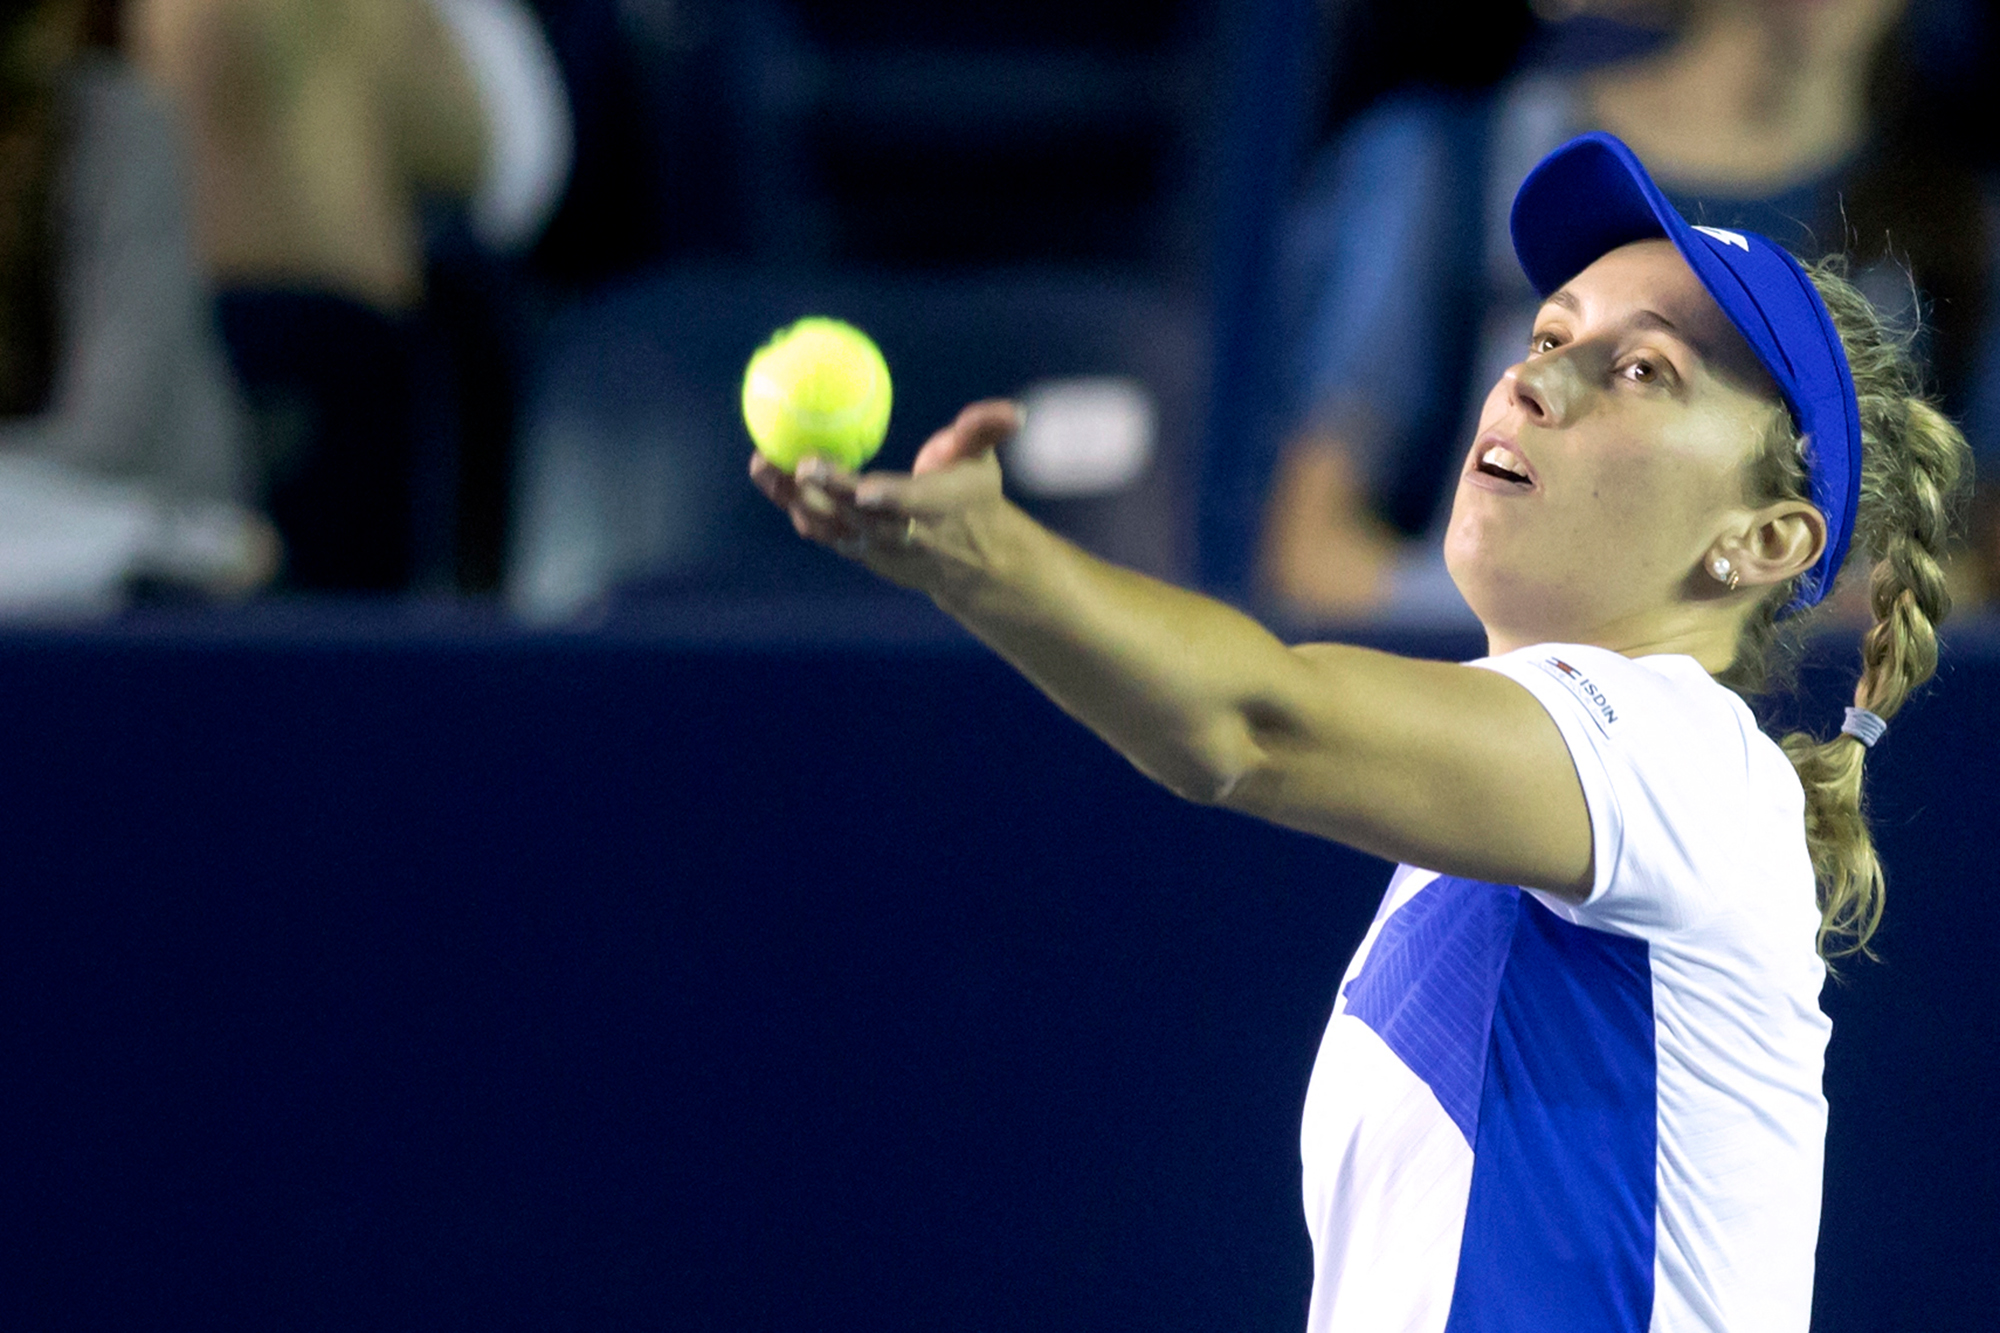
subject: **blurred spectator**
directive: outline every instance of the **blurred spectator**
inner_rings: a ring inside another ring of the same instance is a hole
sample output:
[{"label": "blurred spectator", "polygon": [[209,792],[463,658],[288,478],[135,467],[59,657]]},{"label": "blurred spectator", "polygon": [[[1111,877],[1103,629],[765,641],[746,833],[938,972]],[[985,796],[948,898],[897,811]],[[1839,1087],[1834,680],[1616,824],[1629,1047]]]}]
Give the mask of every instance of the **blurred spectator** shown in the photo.
[{"label": "blurred spectator", "polygon": [[187,233],[179,155],[169,115],[121,65],[85,46],[89,10],[78,0],[0,2],[0,610],[43,610],[114,605],[134,579],[222,591],[249,588],[268,578],[275,552],[267,526],[235,502],[247,488],[241,425]]},{"label": "blurred spectator", "polygon": [[1357,116],[1315,164],[1285,244],[1291,433],[1273,476],[1259,561],[1263,593],[1301,618],[1345,618],[1395,607],[1400,615],[1453,615],[1462,609],[1429,534],[1449,502],[1461,452],[1486,387],[1523,352],[1536,301],[1510,254],[1506,208],[1520,179],[1547,150],[1584,129],[1606,128],[1630,142],[1685,213],[1709,225],[1759,230],[1806,254],[1846,248],[1859,259],[1863,286],[1889,311],[1915,323],[1919,306],[1901,264],[1915,270],[1947,407],[1963,411],[1972,399],[1991,270],[1992,205],[1977,172],[1944,156],[1911,114],[1912,70],[1895,36],[1905,0],[1685,0],[1549,0],[1544,9],[1562,11],[1535,59],[1489,94],[1402,90]]},{"label": "blurred spectator", "polygon": [[[425,310],[432,201],[457,204],[475,242],[490,255],[532,246],[560,202],[571,159],[571,123],[562,78],[536,17],[518,0],[132,0],[127,35],[142,64],[179,98],[191,131],[199,242],[218,290],[222,331],[254,411],[271,512],[286,542],[286,582],[298,588],[388,590],[408,587],[419,568],[423,530],[450,526],[458,487],[458,382],[451,337]],[[505,360],[499,357],[478,392],[506,399]]]}]

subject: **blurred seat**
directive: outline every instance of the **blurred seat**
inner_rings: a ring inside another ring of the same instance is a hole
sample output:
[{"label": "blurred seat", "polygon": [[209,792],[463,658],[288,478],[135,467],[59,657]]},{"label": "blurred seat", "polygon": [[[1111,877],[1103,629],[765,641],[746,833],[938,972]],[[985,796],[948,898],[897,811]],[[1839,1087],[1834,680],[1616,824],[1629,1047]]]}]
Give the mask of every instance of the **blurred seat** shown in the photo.
[{"label": "blurred seat", "polygon": [[1175,281],[1199,276],[1205,201],[1199,191],[1206,116],[1214,90],[1212,44],[1203,39],[1213,0],[1185,0],[1140,8],[1046,4],[946,7],[906,0],[830,3],[825,0],[739,0],[729,7],[737,98],[737,157],[748,240],[758,262],[817,267],[980,268],[1019,263],[1109,266]]}]

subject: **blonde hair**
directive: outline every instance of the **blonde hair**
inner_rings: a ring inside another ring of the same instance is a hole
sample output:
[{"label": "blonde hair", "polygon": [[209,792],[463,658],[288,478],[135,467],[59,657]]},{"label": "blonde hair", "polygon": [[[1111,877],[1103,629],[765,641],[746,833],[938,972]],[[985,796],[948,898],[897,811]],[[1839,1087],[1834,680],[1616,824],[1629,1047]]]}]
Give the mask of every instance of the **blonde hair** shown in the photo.
[{"label": "blonde hair", "polygon": [[[1872,625],[1863,633],[1854,705],[1890,719],[1937,668],[1937,626],[1951,610],[1943,560],[1971,474],[1966,438],[1925,393],[1910,334],[1891,328],[1846,276],[1846,263],[1837,256],[1808,268],[1840,334],[1853,372],[1862,421],[1863,459],[1860,499],[1845,568],[1851,575],[1867,569]],[[1803,730],[1781,739],[1805,792],[1807,840],[1820,894],[1819,952],[1829,958],[1865,953],[1884,912],[1884,877],[1865,815],[1862,780],[1866,746],[1844,733],[1825,741]],[[1797,588],[1790,582],[1771,591],[1750,616],[1725,683],[1760,694],[1782,668],[1787,640],[1812,617],[1778,618]],[[1808,498],[1802,442],[1784,417],[1751,466],[1750,486],[1756,499]]]}]

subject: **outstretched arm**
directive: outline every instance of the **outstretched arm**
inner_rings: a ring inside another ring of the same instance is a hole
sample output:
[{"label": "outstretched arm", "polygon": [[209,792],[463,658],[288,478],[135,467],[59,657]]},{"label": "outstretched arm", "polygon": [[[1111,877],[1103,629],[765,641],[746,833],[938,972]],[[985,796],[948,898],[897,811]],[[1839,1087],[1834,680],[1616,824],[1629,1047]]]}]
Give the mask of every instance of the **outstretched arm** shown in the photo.
[{"label": "outstretched arm", "polygon": [[1099,561],[1042,528],[1004,498],[994,448],[1019,426],[1011,403],[976,403],[924,447],[911,474],[844,474],[811,459],[791,478],[757,458],[752,477],[804,536],[834,546],[890,580],[920,589],[1148,775],[1189,799],[1231,808],[1440,871],[1540,888],[1581,898],[1591,885],[1591,835],[1580,786],[1556,726],[1526,689],[1492,672],[1329,644],[1288,647],[1253,620],[1219,602]]}]

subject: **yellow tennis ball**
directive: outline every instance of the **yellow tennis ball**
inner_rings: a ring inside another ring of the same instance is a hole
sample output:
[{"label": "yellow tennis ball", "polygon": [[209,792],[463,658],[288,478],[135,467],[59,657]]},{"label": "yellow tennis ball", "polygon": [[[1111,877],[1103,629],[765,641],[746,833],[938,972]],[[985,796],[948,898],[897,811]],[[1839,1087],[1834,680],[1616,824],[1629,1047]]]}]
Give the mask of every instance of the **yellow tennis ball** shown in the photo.
[{"label": "yellow tennis ball", "polygon": [[887,432],[893,391],[888,367],[876,345],[861,330],[836,319],[809,316],[778,332],[750,359],[743,383],[742,404],[745,421],[757,449],[774,464],[789,473],[808,455],[822,455],[844,469],[858,469],[878,451]]}]

